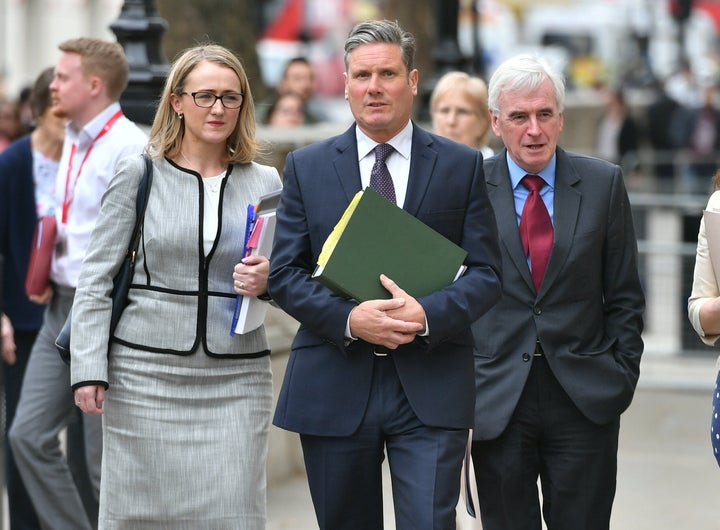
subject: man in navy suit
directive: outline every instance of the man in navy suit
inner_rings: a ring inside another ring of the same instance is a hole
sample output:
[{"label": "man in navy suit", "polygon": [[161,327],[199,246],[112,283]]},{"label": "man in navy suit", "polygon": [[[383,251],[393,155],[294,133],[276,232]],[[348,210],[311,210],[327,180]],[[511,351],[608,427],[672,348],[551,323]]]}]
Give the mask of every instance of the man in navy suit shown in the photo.
[{"label": "man in navy suit", "polygon": [[[285,185],[279,207],[268,289],[276,303],[301,323],[293,344],[274,419],[276,426],[300,433],[311,494],[320,529],[369,530],[383,528],[381,464],[387,452],[392,478],[397,530],[454,530],[463,456],[473,416],[474,388],[471,324],[497,302],[500,294],[500,260],[494,216],[485,189],[481,156],[477,151],[422,130],[410,118],[419,75],[413,67],[414,37],[389,20],[358,23],[345,42],[345,95],[356,122],[343,134],[289,153],[284,170]],[[311,277],[323,244],[357,191],[369,186],[377,144],[390,144],[393,150],[386,160],[398,205],[468,251],[465,274],[449,286],[416,300],[390,278],[380,276],[389,298],[360,303],[340,297]]]},{"label": "man in navy suit", "polygon": [[[540,530],[542,526],[537,488],[538,476],[542,487],[543,511],[548,530],[607,530],[615,491],[620,414],[630,405],[638,378],[642,347],[644,297],[637,269],[637,247],[630,206],[619,166],[563,150],[556,145],[563,126],[564,80],[544,60],[520,55],[501,64],[488,82],[492,129],[507,148],[483,163],[489,197],[494,207],[501,244],[503,275],[503,298],[475,324],[477,394],[472,453],[484,530]],[[548,224],[552,224],[547,261],[533,254],[533,237],[526,252],[523,235],[542,223],[524,214],[527,203],[541,205]],[[540,203],[529,197],[535,181],[540,187]]]}]

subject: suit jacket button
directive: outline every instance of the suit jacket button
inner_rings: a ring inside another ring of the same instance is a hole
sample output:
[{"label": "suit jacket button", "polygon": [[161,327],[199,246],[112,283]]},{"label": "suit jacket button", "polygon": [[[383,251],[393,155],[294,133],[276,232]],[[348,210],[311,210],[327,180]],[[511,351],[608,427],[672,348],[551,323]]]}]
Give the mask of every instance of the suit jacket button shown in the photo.
[{"label": "suit jacket button", "polygon": [[542,314],[542,309],[540,307],[536,306],[533,309],[534,314],[538,315]]},{"label": "suit jacket button", "polygon": [[528,353],[523,353],[522,356],[523,361],[525,362],[529,362],[531,358],[530,354]]}]

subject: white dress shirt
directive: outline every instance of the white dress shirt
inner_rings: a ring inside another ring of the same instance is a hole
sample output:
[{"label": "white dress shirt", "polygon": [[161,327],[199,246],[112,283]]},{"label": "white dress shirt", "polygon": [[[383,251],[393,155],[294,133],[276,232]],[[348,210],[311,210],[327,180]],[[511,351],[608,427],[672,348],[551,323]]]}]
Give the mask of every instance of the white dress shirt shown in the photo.
[{"label": "white dress shirt", "polygon": [[[66,136],[56,182],[57,206],[56,215],[58,227],[57,244],[52,260],[51,279],[57,284],[76,288],[81,266],[100,208],[101,199],[111,179],[114,175],[117,162],[126,156],[140,154],[147,144],[147,135],[128,118],[121,116],[103,136],[95,140],[106,124],[120,109],[119,103],[113,103],[78,131],[71,123],[66,128]],[[66,222],[63,222],[63,202],[69,202]],[[77,148],[71,157],[73,143]],[[85,160],[88,149],[92,150]]]},{"label": "white dress shirt", "polygon": [[[391,144],[396,151],[388,156],[385,162],[393,181],[397,203],[401,208],[404,204],[409,180],[410,158],[412,146],[412,138],[413,128],[412,121],[409,120],[406,126],[394,137],[385,143]],[[370,138],[356,126],[356,134],[358,150],[358,156],[361,178],[362,190],[370,186],[370,177],[372,168],[375,162],[375,149],[378,143]],[[350,316],[346,323],[345,336],[353,341],[357,339],[350,334]],[[417,335],[426,336],[430,333],[426,317],[425,322],[425,330]]]},{"label": "white dress shirt", "polygon": [[[395,150],[386,160],[386,165],[392,178],[395,189],[397,203],[401,208],[404,204],[408,184],[412,143],[412,134],[413,130],[412,121],[408,121],[407,125],[394,137],[386,143],[390,144]],[[375,162],[375,155],[374,150],[378,143],[370,138],[361,131],[359,127],[356,127],[359,167],[361,176],[362,190],[370,185],[370,177],[372,168]]]}]

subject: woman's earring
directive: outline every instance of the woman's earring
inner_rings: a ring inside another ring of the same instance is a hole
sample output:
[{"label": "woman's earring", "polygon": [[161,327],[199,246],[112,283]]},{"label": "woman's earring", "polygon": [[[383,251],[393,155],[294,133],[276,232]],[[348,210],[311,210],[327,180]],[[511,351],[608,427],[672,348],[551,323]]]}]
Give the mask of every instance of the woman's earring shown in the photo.
[{"label": "woman's earring", "polygon": [[181,120],[183,119],[183,114],[181,113],[177,113],[178,118]]}]

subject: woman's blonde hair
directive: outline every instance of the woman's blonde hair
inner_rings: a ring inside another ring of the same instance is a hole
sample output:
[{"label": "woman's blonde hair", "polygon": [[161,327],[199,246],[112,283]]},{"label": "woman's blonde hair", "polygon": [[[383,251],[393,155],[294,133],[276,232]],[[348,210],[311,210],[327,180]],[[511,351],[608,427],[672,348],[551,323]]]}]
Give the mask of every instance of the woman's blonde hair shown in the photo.
[{"label": "woman's blonde hair", "polygon": [[468,74],[462,71],[450,71],[442,76],[435,85],[430,97],[429,104],[431,113],[434,113],[437,109],[438,102],[442,97],[455,90],[459,90],[468,97],[478,116],[484,121],[485,127],[482,131],[478,139],[480,146],[487,145],[490,129],[491,121],[488,108],[488,91],[486,83],[482,78]]},{"label": "woman's blonde hair", "polygon": [[479,77],[473,76],[461,71],[451,71],[442,76],[437,82],[434,88],[429,101],[431,110],[434,110],[438,99],[450,91],[456,89],[462,90],[471,100],[474,104],[478,113],[483,116],[488,115],[488,92],[486,83]]},{"label": "woman's blonde hair", "polygon": [[203,44],[184,50],[174,62],[165,83],[150,133],[149,147],[154,156],[173,158],[179,154],[185,130],[184,122],[173,109],[171,102],[171,94],[180,95],[184,90],[188,75],[202,62],[209,62],[233,70],[238,77],[243,98],[236,126],[226,141],[227,153],[227,163],[250,163],[258,153],[258,143],[256,139],[256,126],[253,100],[246,74],[240,61],[233,52],[219,45],[213,44]]}]

